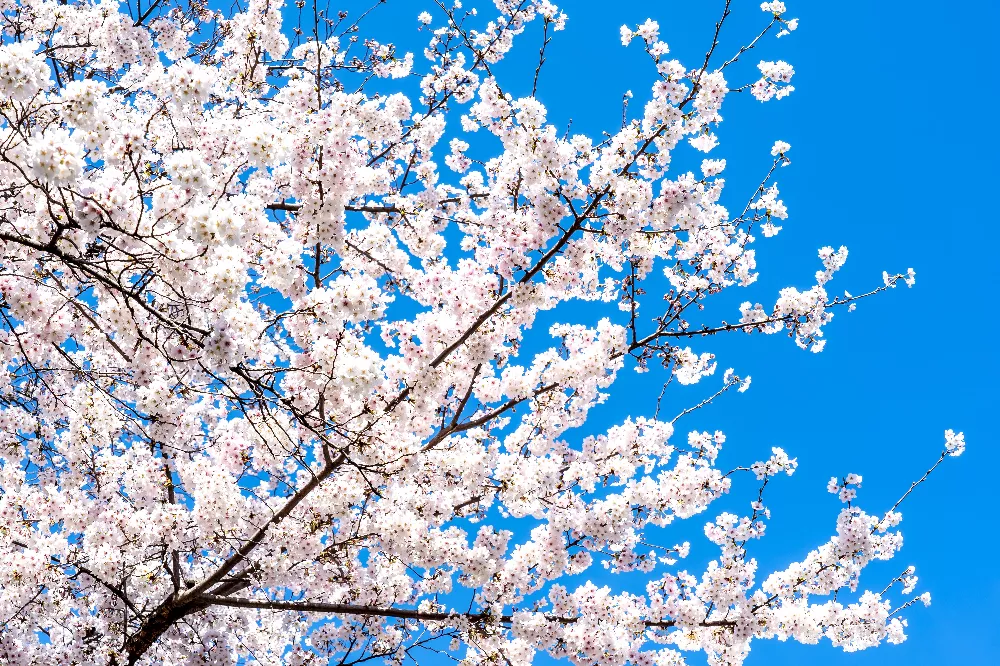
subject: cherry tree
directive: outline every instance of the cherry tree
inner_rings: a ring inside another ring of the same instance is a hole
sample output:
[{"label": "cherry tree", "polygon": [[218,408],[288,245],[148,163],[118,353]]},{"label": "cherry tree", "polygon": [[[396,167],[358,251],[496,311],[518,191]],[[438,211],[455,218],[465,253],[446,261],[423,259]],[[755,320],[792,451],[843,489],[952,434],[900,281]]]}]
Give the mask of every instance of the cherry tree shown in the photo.
[{"label": "cherry tree", "polygon": [[[686,64],[673,58],[655,20],[621,28],[622,45],[648,53],[651,98],[638,115],[625,107],[620,128],[594,138],[556,128],[538,98],[546,46],[538,54],[531,95],[516,98],[493,70],[527,30],[547,46],[568,20],[549,0],[499,0],[478,9],[436,0],[414,21],[427,46],[417,57],[365,33],[378,19],[326,13],[317,5],[248,0],[225,14],[199,1],[5,0],[0,55],[0,356],[0,661],[6,664],[354,664],[375,658],[402,665],[421,647],[472,664],[526,665],[543,653],[579,664],[677,665],[701,651],[711,664],[741,664],[755,639],[826,641],[850,651],[905,640],[903,610],[919,600],[912,568],[866,592],[859,575],[870,562],[893,558],[901,544],[899,503],[870,514],[856,504],[857,474],[831,478],[829,489],[844,501],[826,542],[780,571],[760,571],[747,549],[766,529],[765,486],[797,465],[783,450],[729,470],[718,465],[722,432],[675,432],[682,416],[751,381],[727,370],[719,389],[712,335],[785,333],[804,350],[821,351],[833,314],[915,277],[888,273],[865,293],[831,296],[826,286],[848,257],[846,248],[819,248],[813,287],[782,289],[773,304],[746,303],[728,320],[711,320],[703,306],[709,297],[756,281],[754,244],[778,233],[787,214],[774,177],[789,161],[790,145],[776,141],[755,191],[728,201],[715,131],[725,97],[738,94],[766,102],[792,94],[793,66],[781,60],[747,63],[750,50],[777,49],[798,26],[781,1],[760,4],[760,28],[733,49],[719,43],[731,2],[721,0],[718,24],[707,26],[705,58]],[[588,429],[588,414],[634,372],[659,373],[665,388],[711,382],[708,397],[669,420],[643,402],[608,430]],[[717,556],[700,574],[677,569],[690,544],[668,542],[671,522],[700,517]],[[757,480],[747,515],[708,512],[740,474]],[[594,566],[642,575],[646,589],[599,587],[587,579]],[[964,449],[963,434],[950,431],[935,466]],[[689,160],[701,152],[700,172],[670,169],[674,154]]]}]

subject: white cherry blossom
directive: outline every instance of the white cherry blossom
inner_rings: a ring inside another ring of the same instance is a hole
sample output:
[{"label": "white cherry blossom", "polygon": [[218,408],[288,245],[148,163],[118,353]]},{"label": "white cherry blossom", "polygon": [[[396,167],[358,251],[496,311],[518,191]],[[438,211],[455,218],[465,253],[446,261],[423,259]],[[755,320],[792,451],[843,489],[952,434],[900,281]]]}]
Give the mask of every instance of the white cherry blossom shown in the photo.
[{"label": "white cherry blossom", "polygon": [[[790,163],[783,140],[761,154],[729,155],[720,125],[735,96],[780,99],[792,91],[793,66],[769,51],[758,67],[725,60],[718,48],[771,48],[753,36],[706,26],[707,58],[685,63],[671,57],[666,31],[678,29],[668,15],[621,27],[620,38],[648,57],[649,101],[590,136],[558,128],[542,102],[549,76],[542,47],[530,94],[499,63],[521,42],[550,41],[571,22],[550,0],[430,3],[409,26],[427,45],[420,54],[404,52],[379,32],[378,15],[327,14],[322,4],[252,0],[221,10],[205,3],[11,0],[0,46],[0,174],[3,180],[0,255],[0,661],[11,666],[358,663],[374,659],[401,666],[418,646],[446,652],[465,666],[524,665],[550,657],[585,665],[680,666],[705,654],[711,664],[741,665],[757,640],[827,641],[850,652],[906,639],[905,608],[930,601],[910,567],[886,586],[861,575],[870,563],[893,558],[902,547],[900,501],[879,515],[861,509],[860,475],[831,478],[830,539],[770,572],[750,554],[772,515],[765,490],[798,468],[780,440],[757,462],[718,431],[690,430],[686,415],[751,387],[735,362],[717,385],[715,335],[786,333],[800,348],[822,351],[835,313],[916,278],[912,268],[855,295],[828,290],[849,256],[846,247],[823,246],[804,280],[727,311],[705,307],[718,294],[751,287],[763,270],[753,245],[775,235],[790,216],[773,174]],[[672,416],[670,403],[633,391],[634,371],[661,378],[665,396],[717,391]],[[736,159],[759,165],[764,179],[748,197],[731,193],[722,174]],[[709,563],[689,561],[696,548],[669,532],[681,520],[698,520],[712,553]],[[630,412],[599,428],[590,416],[614,391],[629,394]],[[761,35],[795,31],[783,2],[764,2]],[[964,435],[948,429],[938,462],[964,452]],[[713,503],[741,489],[739,478],[758,489],[726,512]]]}]

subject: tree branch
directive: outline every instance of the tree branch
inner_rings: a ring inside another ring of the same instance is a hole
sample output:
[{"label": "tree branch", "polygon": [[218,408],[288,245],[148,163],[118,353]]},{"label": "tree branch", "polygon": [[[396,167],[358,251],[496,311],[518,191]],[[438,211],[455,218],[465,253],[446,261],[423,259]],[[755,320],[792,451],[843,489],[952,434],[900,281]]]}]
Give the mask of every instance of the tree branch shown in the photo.
[{"label": "tree branch", "polygon": [[[300,601],[279,601],[236,598],[214,595],[200,595],[198,600],[202,606],[219,606],[250,609],[326,613],[340,615],[351,615],[408,619],[423,622],[444,622],[461,620],[480,623],[492,621],[502,624],[512,623],[513,615],[494,615],[487,613],[465,613],[424,611],[394,608],[383,608],[358,605]],[[728,627],[735,626],[736,622],[732,620],[706,620],[694,626],[703,627]],[[670,628],[678,625],[674,620],[644,620],[645,626],[651,628]],[[579,621],[581,617],[545,616],[548,621],[565,625],[573,624]]]}]

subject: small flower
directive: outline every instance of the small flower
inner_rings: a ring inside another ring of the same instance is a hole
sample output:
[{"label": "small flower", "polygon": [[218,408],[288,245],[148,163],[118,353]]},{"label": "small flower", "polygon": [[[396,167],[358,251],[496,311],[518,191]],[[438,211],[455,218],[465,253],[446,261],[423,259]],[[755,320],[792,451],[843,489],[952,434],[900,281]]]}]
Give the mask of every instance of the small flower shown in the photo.
[{"label": "small flower", "polygon": [[658,36],[659,26],[657,22],[647,19],[644,24],[640,25],[637,30],[636,34],[643,39],[646,44],[650,44],[656,41]]},{"label": "small flower", "polygon": [[949,455],[958,456],[964,452],[965,446],[964,433],[960,432],[956,434],[952,429],[945,430],[946,450]]},{"label": "small flower", "polygon": [[783,155],[790,150],[791,146],[786,142],[779,140],[773,144],[771,151],[771,155],[776,157],[780,155]]},{"label": "small flower", "polygon": [[628,46],[628,45],[635,35],[635,33],[626,25],[622,25],[620,29],[621,42],[623,46]]}]

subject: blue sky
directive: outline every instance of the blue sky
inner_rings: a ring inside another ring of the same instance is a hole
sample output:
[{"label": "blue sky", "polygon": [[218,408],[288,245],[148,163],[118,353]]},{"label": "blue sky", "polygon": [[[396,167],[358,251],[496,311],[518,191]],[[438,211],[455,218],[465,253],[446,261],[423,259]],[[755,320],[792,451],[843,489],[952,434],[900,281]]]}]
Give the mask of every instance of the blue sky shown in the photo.
[{"label": "blue sky", "polygon": [[[961,458],[949,460],[903,505],[905,545],[900,557],[884,567],[873,567],[861,582],[875,589],[913,563],[934,605],[908,611],[910,639],[904,644],[850,655],[830,647],[755,641],[748,665],[995,663],[1000,645],[994,612],[1000,600],[1000,576],[989,555],[1000,543],[987,523],[1000,507],[992,483],[1000,458],[992,429],[998,361],[994,346],[997,280],[988,249],[996,216],[990,194],[996,175],[997,133],[990,120],[998,97],[990,30],[1000,24],[1000,4],[985,0],[944,5],[924,0],[837,3],[788,0],[789,16],[801,18],[798,32],[779,40],[769,37],[729,76],[731,86],[753,81],[756,61],[784,59],[795,65],[795,92],[785,100],[761,104],[747,96],[727,100],[716,157],[728,158],[726,204],[741,206],[770,164],[769,148],[777,138],[792,143],[792,165],[777,175],[790,216],[778,238],[757,244],[760,281],[706,312],[706,321],[731,319],[741,299],[771,304],[781,286],[811,287],[818,247],[847,245],[851,258],[827,289],[858,293],[881,284],[881,271],[917,270],[916,288],[900,288],[839,315],[827,329],[828,347],[819,355],[802,352],[783,336],[733,336],[693,342],[695,350],[716,352],[720,365],[754,377],[750,391],[731,395],[679,422],[680,429],[723,429],[729,438],[720,463],[724,468],[766,458],[771,446],[782,446],[800,462],[798,472],[769,486],[767,501],[773,512],[766,537],[751,553],[769,570],[800,558],[831,535],[840,504],[824,487],[831,475],[863,474],[860,504],[874,514],[886,510],[937,457],[946,427],[965,431],[969,447]],[[724,1],[565,0],[560,5],[570,16],[566,31],[556,34],[540,79],[539,96],[557,127],[573,119],[573,131],[596,135],[619,126],[622,92],[631,88],[637,113],[654,77],[641,46],[620,47],[618,26],[655,18],[674,55],[692,67],[701,60]],[[395,42],[418,55],[428,35],[416,32],[416,14],[434,8],[431,0],[392,0],[365,24],[362,35]],[[588,432],[600,432],[629,414],[650,414],[660,387],[654,376],[625,372],[614,387],[615,398],[595,412]],[[540,26],[532,26],[498,73],[515,96],[529,93],[540,40]],[[736,0],[722,35],[721,55],[726,58],[768,21],[755,1]],[[713,391],[722,380],[717,376],[694,388],[672,388],[665,399],[665,414],[675,414]],[[707,513],[677,532],[693,541],[692,571],[714,554],[699,533]],[[745,510],[755,486],[737,482],[730,507]],[[354,10],[362,3],[332,3]],[[487,16],[492,2],[477,3]]]},{"label": "blue sky", "polygon": [[[920,1],[830,3],[790,1],[790,15],[801,18],[799,30],[788,38],[766,40],[731,81],[749,82],[756,61],[783,59],[795,65],[795,92],[783,101],[760,104],[747,97],[726,102],[718,152],[729,159],[727,191],[741,196],[756,184],[775,138],[792,143],[792,164],[777,177],[791,216],[778,238],[756,244],[762,280],[739,296],[764,301],[786,283],[805,288],[816,265],[816,247],[848,245],[850,258],[829,289],[858,291],[879,282],[881,270],[917,270],[917,286],[896,290],[838,316],[828,329],[829,344],[821,355],[805,353],[783,338],[742,336],[704,341],[705,350],[717,352],[721,367],[734,366],[755,379],[748,393],[730,396],[687,419],[688,428],[723,429],[729,437],[723,460],[762,459],[771,445],[780,445],[799,459],[799,472],[768,488],[773,515],[768,534],[754,552],[765,569],[802,556],[830,533],[839,502],[823,488],[831,474],[862,473],[861,505],[876,513],[891,505],[935,458],[945,428],[963,429],[970,444],[963,457],[947,461],[903,506],[905,546],[898,558],[866,579],[872,588],[910,562],[935,600],[930,608],[911,608],[908,642],[852,655],[827,647],[756,641],[747,664],[995,664],[1000,645],[994,612],[1000,599],[1000,575],[985,555],[1000,544],[986,524],[1000,505],[990,479],[1000,459],[992,424],[996,413],[996,274],[984,251],[997,217],[989,197],[999,139],[994,126],[976,121],[997,103],[995,57],[989,48],[1000,5],[982,0],[952,5]],[[655,18],[674,55],[689,63],[701,56],[722,2],[568,1],[562,3],[571,20],[553,44],[539,95],[554,118],[572,115],[575,129],[614,127],[623,89],[645,94],[650,74],[638,45],[616,49],[618,25]],[[756,2],[736,0],[722,37],[725,58],[765,19]],[[634,382],[635,388],[601,412],[607,419],[653,387]],[[733,492],[741,498],[753,489],[746,483]],[[682,407],[684,390],[672,393]]]},{"label": "blue sky", "polygon": [[[984,555],[1000,544],[985,524],[1000,505],[989,479],[1000,460],[992,427],[998,359],[993,345],[997,280],[990,259],[981,255],[997,217],[987,193],[996,176],[997,131],[975,120],[997,102],[995,56],[988,50],[1000,5],[982,0],[948,6],[927,2],[791,2],[789,15],[801,18],[799,30],[790,37],[765,41],[744,65],[781,58],[795,65],[795,92],[784,100],[761,105],[746,97],[723,109],[720,156],[729,158],[726,189],[737,194],[752,188],[775,138],[792,143],[792,163],[778,177],[791,217],[774,242],[757,243],[761,278],[747,296],[762,300],[785,284],[808,287],[818,246],[847,244],[851,258],[829,288],[856,291],[878,282],[881,270],[917,270],[917,287],[896,290],[834,319],[824,353],[806,354],[784,339],[745,336],[707,341],[724,366],[753,375],[753,387],[689,418],[688,427],[725,429],[729,438],[724,456],[762,458],[771,445],[781,445],[799,459],[799,472],[768,489],[773,514],[768,534],[754,552],[765,569],[801,556],[829,534],[839,504],[823,485],[832,474],[862,473],[861,505],[873,512],[889,507],[936,455],[945,428],[963,429],[970,444],[962,458],[947,461],[903,506],[905,546],[898,559],[866,580],[871,587],[911,562],[934,599],[932,606],[909,611],[910,639],[904,644],[850,655],[829,647],[757,641],[746,664],[995,664],[1000,644],[994,613],[1000,598],[1000,575]],[[574,114],[574,123],[615,123],[622,88],[645,89],[649,78],[639,48],[615,49],[616,26],[653,16],[675,55],[688,63],[700,56],[722,2],[570,1],[562,5],[570,16],[567,31],[554,43],[541,97],[554,113]],[[737,0],[723,36],[727,57],[764,17],[754,2]],[[585,103],[573,99],[582,88],[596,91]],[[577,46],[593,39],[594,49]]]}]

